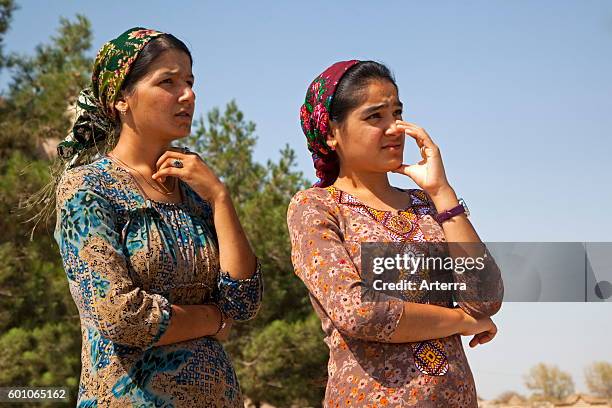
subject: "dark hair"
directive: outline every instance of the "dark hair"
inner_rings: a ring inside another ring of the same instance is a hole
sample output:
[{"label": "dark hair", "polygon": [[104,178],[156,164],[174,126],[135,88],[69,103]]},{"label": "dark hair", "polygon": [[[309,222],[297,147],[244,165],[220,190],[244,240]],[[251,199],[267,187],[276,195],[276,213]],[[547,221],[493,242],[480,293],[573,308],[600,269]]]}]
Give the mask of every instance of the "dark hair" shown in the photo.
[{"label": "dark hair", "polygon": [[191,66],[193,63],[193,58],[187,46],[180,40],[171,34],[163,34],[149,41],[146,46],[140,51],[121,87],[121,91],[128,93],[132,92],[137,82],[145,76],[149,72],[150,66],[163,52],[173,49],[184,52],[189,57]]},{"label": "dark hair", "polygon": [[[366,95],[365,91],[370,83],[374,81],[387,81],[393,84],[397,90],[397,85],[391,71],[383,64],[373,61],[362,61],[349,68],[339,81],[330,106],[330,111],[329,120],[338,123],[342,123],[350,112],[364,102]],[[335,151],[331,151],[330,153],[315,160],[314,165],[321,180],[315,186],[322,187],[326,187],[334,183],[338,176],[340,171],[340,163],[338,155]]]},{"label": "dark hair", "polygon": [[387,81],[393,84],[397,91],[397,85],[391,71],[383,64],[373,61],[361,61],[348,69],[341,79],[334,94],[330,108],[330,120],[336,122],[340,123],[344,121],[349,112],[358,107],[363,101],[366,96],[365,91],[368,85],[373,81]]}]

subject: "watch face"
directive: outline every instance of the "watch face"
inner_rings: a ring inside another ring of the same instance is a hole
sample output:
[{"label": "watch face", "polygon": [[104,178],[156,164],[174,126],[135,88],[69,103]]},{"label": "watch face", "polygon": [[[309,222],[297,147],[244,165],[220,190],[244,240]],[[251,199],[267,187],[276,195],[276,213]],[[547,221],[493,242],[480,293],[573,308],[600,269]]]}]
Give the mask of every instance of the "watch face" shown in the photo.
[{"label": "watch face", "polygon": [[465,210],[465,213],[466,217],[469,217],[470,214],[469,209],[467,205],[463,199],[461,197],[459,200],[459,204],[463,206]]}]

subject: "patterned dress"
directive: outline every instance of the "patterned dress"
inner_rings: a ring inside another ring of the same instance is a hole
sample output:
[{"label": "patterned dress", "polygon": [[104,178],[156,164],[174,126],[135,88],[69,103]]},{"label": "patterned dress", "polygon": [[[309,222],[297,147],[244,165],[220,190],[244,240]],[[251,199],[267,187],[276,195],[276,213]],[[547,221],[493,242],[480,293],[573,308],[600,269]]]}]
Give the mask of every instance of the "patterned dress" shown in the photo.
[{"label": "patterned dress", "polygon": [[[478,407],[474,382],[459,335],[414,343],[394,344],[389,341],[401,318],[404,300],[378,292],[368,293],[372,298],[363,297],[364,284],[361,274],[361,242],[444,242],[444,232],[432,217],[436,209],[422,190],[407,190],[412,205],[400,211],[381,211],[368,207],[353,196],[331,186],[326,188],[313,188],[297,193],[289,204],[288,223],[292,246],[292,260],[295,272],[308,288],[311,302],[322,323],[326,343],[330,350],[328,369],[329,376],[324,403],[325,407]],[[500,301],[478,303],[458,302],[469,314],[492,315],[499,309]],[[496,290],[500,300],[503,290],[499,269],[492,268],[496,278]],[[448,298],[429,303],[453,308],[453,300]],[[429,302],[411,299],[420,303]]]},{"label": "patterned dress", "polygon": [[59,246],[71,293],[79,311],[82,331],[82,367],[78,401],[80,407],[243,407],[243,401],[238,381],[230,359],[219,342],[207,336],[170,345],[153,347],[168,327],[172,304],[193,304],[216,303],[228,317],[238,321],[248,320],[254,317],[260,305],[262,294],[262,278],[259,269],[250,279],[234,280],[226,273],[219,271],[218,250],[210,206],[183,182],[178,183],[183,200],[177,204],[158,202],[148,199],[131,174],[108,157],[103,157],[90,164],[67,170],[57,187],[57,222],[55,236]]}]

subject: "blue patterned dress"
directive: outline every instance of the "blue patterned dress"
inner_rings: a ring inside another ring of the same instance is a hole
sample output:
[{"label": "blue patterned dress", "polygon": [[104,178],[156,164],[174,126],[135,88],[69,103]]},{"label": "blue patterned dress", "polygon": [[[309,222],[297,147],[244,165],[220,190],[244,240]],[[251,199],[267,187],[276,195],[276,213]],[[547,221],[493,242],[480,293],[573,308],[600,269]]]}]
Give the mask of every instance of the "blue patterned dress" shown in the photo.
[{"label": "blue patterned dress", "polygon": [[168,327],[171,316],[171,304],[193,304],[216,303],[228,317],[241,322],[253,318],[260,306],[262,294],[262,279],[259,267],[251,279],[234,280],[226,273],[219,271],[218,250],[211,208],[186,183],[178,182],[183,201],[178,204],[158,202],[148,199],[131,174],[106,156],[90,164],[66,171],[57,187],[57,220],[55,238],[59,246],[71,293],[79,311],[82,331],[82,367],[78,401],[78,407],[243,407],[241,391],[232,363],[219,342],[209,336],[165,346],[153,347]]}]

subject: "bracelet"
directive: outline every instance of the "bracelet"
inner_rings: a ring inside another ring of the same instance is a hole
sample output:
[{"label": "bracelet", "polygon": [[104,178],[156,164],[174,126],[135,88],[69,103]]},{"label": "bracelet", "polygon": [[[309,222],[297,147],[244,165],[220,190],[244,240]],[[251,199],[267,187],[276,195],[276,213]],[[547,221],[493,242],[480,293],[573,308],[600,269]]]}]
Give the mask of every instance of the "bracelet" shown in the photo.
[{"label": "bracelet", "polygon": [[215,336],[219,333],[226,327],[227,323],[225,320],[224,315],[220,308],[217,304],[212,303],[207,305],[215,306],[218,309],[220,317],[219,327],[218,328],[215,333],[210,336]]}]

